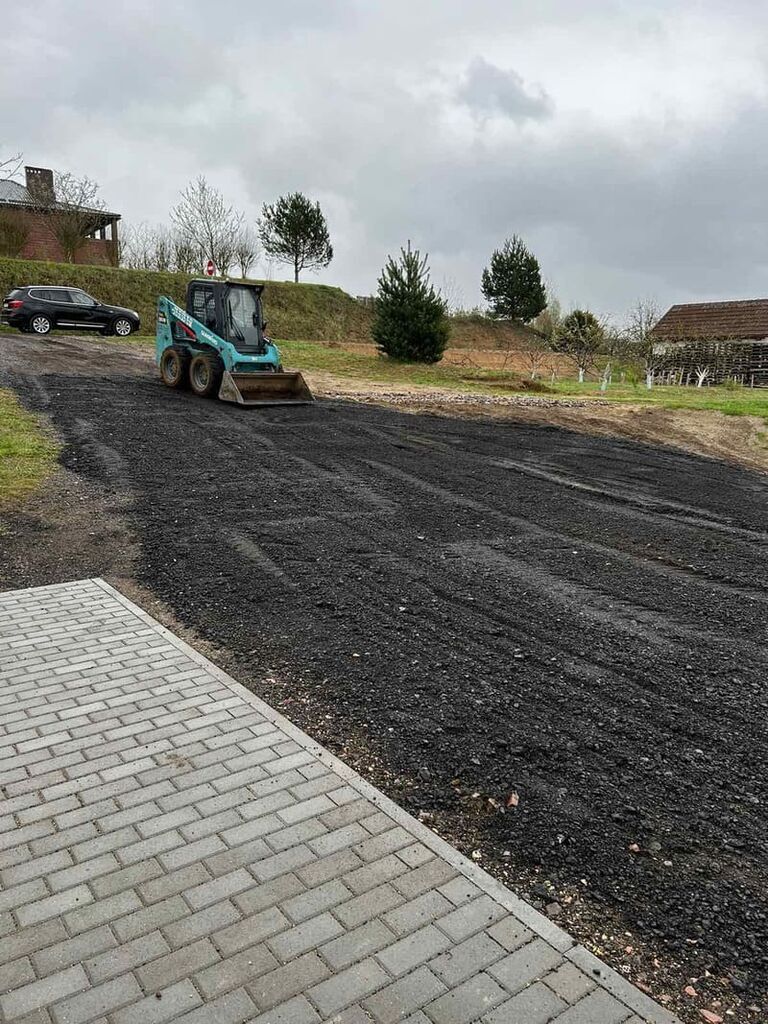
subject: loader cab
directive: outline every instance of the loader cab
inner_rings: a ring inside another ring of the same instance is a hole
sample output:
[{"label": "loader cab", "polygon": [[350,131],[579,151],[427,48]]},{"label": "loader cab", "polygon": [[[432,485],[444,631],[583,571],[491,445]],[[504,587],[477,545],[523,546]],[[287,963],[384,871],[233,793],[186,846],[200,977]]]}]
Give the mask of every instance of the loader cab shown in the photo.
[{"label": "loader cab", "polygon": [[266,349],[263,333],[263,322],[261,298],[264,286],[251,284],[202,280],[192,280],[187,287],[187,312],[219,337],[229,342],[239,351],[246,353],[263,353]]}]

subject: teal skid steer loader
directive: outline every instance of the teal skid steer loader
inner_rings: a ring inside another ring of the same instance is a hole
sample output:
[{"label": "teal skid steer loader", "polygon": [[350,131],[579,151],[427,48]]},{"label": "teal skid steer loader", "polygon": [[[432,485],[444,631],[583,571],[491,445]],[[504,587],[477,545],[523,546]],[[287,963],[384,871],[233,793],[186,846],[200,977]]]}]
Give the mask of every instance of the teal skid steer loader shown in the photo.
[{"label": "teal skid steer loader", "polygon": [[315,400],[300,372],[284,372],[278,349],[264,334],[261,297],[264,286],[248,283],[205,280],[192,280],[187,286],[186,311],[165,296],[159,296],[157,307],[156,358],[163,384],[174,389],[189,388],[199,397],[211,397],[248,406],[310,403]]}]

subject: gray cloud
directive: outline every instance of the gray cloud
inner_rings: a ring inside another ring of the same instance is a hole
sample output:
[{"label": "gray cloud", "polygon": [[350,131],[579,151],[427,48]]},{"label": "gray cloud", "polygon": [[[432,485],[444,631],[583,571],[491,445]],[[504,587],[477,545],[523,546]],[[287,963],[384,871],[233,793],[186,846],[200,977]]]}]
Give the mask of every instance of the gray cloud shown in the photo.
[{"label": "gray cloud", "polygon": [[481,115],[501,114],[516,122],[528,120],[538,120],[551,116],[553,109],[553,101],[542,88],[527,86],[523,78],[513,69],[504,70],[490,63],[480,56],[472,61],[462,82],[456,93],[457,99],[475,113]]},{"label": "gray cloud", "polygon": [[[328,214],[337,258],[320,278],[359,294],[372,291],[385,257],[409,239],[429,253],[436,278],[454,278],[468,303],[480,301],[479,277],[492,249],[514,232],[523,235],[540,258],[545,276],[564,301],[619,313],[637,297],[653,294],[662,302],[768,294],[764,184],[768,170],[768,26],[755,21],[750,3],[682,0],[673,19],[668,2],[649,0],[639,18],[622,0],[521,0],[513,5],[500,0],[419,0],[372,4],[366,0],[291,0],[272,18],[246,0],[221,0],[214,11],[204,0],[134,0],[130,6],[71,0],[64,19],[58,0],[37,0],[19,11],[0,64],[0,151],[23,151],[29,163],[70,169],[100,181],[105,201],[131,221],[162,221],[187,181],[202,172],[254,220],[262,203],[295,188],[319,198]],[[39,55],[31,74],[28,54]],[[467,54],[482,54],[467,67]]]}]

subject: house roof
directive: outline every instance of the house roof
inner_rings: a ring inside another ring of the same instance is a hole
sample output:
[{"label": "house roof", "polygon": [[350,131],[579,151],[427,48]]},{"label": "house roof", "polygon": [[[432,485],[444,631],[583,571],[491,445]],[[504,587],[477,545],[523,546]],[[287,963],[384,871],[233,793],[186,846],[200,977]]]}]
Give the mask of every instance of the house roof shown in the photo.
[{"label": "house roof", "polygon": [[[35,205],[32,196],[25,186],[10,179],[0,179],[0,206],[31,207]],[[115,219],[120,219],[120,215],[113,212],[97,210],[101,214],[106,222]]]},{"label": "house roof", "polygon": [[672,306],[657,323],[653,330],[653,336],[669,341],[695,339],[732,340],[768,338],[768,298],[762,299],[705,303],[680,304]]},{"label": "house roof", "polygon": [[31,203],[31,198],[25,186],[9,179],[0,180],[0,204],[28,205]]}]

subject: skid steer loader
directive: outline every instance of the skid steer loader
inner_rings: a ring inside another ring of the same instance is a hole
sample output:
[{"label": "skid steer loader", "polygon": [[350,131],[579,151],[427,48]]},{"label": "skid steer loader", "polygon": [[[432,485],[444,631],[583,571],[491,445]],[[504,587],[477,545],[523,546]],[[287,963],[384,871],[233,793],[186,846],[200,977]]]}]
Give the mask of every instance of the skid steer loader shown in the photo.
[{"label": "skid steer loader", "polygon": [[311,403],[314,399],[300,372],[284,372],[278,349],[264,334],[261,297],[264,286],[240,282],[215,281],[209,280],[191,280],[187,286],[186,311],[166,296],[159,296],[157,306],[156,360],[163,383],[172,389],[189,388],[199,397],[212,397],[246,406]]}]

